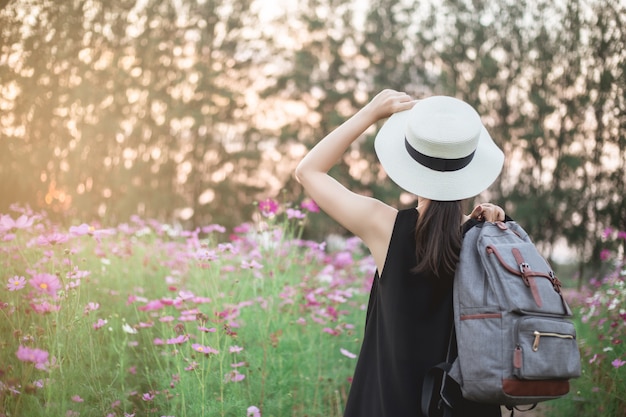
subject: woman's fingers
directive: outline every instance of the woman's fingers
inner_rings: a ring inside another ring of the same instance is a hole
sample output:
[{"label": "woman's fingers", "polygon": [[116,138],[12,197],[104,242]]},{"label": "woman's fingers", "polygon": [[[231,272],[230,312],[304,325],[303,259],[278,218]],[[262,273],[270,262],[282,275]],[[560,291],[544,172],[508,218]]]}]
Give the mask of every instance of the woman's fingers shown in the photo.
[{"label": "woman's fingers", "polygon": [[486,221],[490,222],[503,221],[505,220],[505,215],[504,211],[501,207],[488,203],[484,203],[475,207],[470,217],[477,219],[479,221]]}]

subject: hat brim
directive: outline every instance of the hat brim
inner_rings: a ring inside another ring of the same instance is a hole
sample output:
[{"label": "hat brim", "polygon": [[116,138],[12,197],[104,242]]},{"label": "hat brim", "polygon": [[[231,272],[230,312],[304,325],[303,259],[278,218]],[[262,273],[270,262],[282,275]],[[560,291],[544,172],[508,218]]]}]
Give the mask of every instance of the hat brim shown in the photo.
[{"label": "hat brim", "polygon": [[418,196],[439,201],[453,201],[466,199],[479,194],[490,186],[500,174],[504,161],[504,154],[497,146],[483,125],[474,156],[470,163],[462,169],[455,171],[440,172],[426,167],[415,161],[408,153],[405,146],[405,131],[410,110],[393,114],[385,123],[379,131],[375,139],[375,151],[380,162],[390,179],[403,189]]}]

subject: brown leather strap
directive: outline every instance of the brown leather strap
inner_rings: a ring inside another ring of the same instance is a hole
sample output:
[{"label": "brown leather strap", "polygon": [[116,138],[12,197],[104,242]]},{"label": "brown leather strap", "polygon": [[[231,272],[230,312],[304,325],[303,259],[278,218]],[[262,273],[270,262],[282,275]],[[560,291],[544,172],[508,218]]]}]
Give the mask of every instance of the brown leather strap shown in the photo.
[{"label": "brown leather strap", "polygon": [[[520,269],[521,274],[524,281],[528,287],[530,287],[533,298],[538,307],[541,308],[543,303],[538,289],[535,280],[535,275],[531,269],[530,265],[525,261],[522,254],[520,250],[514,247],[511,251]],[[542,274],[539,276],[544,276],[548,278],[550,277],[546,274]]]}]

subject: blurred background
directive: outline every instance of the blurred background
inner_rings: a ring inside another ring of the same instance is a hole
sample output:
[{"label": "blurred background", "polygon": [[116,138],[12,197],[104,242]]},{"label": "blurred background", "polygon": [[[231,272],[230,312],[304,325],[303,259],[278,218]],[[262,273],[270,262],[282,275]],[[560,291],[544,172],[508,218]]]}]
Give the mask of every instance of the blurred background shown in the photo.
[{"label": "blurred background", "polygon": [[[625,173],[626,157],[626,0],[301,0],[0,0],[0,214],[15,203],[46,211],[59,222],[94,221],[113,225],[135,214],[192,227],[215,222],[229,227],[250,219],[256,201],[269,197],[286,202],[299,202],[305,197],[291,174],[304,152],[384,88],[403,90],[417,97],[438,94],[458,96],[474,105],[507,158],[503,175],[479,201],[488,200],[503,206],[557,262],[574,262],[581,269],[598,262],[608,228],[626,231]],[[355,144],[332,174],[348,186],[401,207],[414,203],[386,178],[373,154],[373,130]],[[306,233],[315,238],[338,230],[321,215],[308,225]]]}]

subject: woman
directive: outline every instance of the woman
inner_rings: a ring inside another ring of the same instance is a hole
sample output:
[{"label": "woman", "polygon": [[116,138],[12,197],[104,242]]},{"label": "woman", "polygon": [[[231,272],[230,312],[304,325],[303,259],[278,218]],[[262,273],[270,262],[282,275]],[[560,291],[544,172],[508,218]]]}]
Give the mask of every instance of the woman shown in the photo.
[{"label": "woman", "polygon": [[[445,359],[452,322],[452,281],[462,239],[462,224],[469,225],[470,218],[491,221],[504,220],[504,212],[498,206],[481,204],[467,217],[462,212],[462,200],[477,195],[491,185],[500,173],[504,157],[487,132],[474,109],[462,101],[449,97],[433,97],[418,101],[401,92],[385,89],[353,116],[323,139],[305,156],[296,169],[296,177],[313,200],[334,219],[363,240],[374,258],[377,269],[369,300],[364,338],[345,410],[345,417],[421,416],[420,405],[423,376],[428,370]],[[375,147],[380,162],[391,179],[404,189],[418,196],[418,207],[399,211],[378,200],[351,192],[327,174],[330,169],[354,141],[376,122],[391,116],[376,136]],[[500,416],[500,408],[465,402],[455,409],[455,416]]]}]

